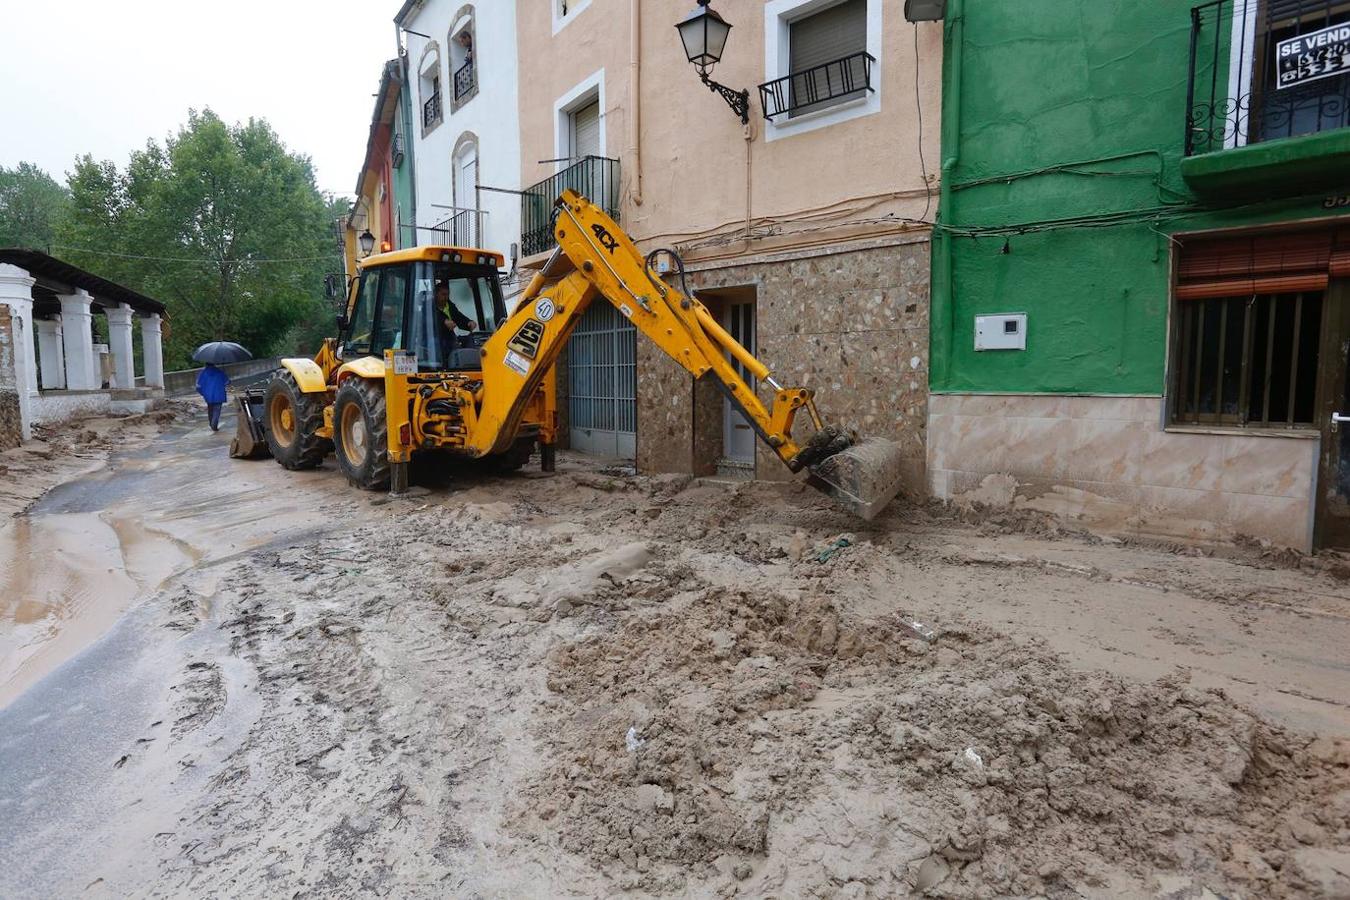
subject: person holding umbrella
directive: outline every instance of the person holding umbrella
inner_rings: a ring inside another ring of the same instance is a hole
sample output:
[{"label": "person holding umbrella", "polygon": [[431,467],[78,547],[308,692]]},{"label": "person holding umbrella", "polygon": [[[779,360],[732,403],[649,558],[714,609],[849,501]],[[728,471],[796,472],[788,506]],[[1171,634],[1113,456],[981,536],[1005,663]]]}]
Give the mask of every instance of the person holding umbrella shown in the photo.
[{"label": "person holding umbrella", "polygon": [[209,425],[213,431],[218,431],[221,411],[226,399],[226,389],[230,379],[218,365],[252,359],[251,355],[245,348],[233,342],[215,341],[201,345],[193,354],[192,360],[205,364],[196,381],[196,389],[207,404]]},{"label": "person holding umbrella", "polygon": [[207,405],[209,425],[212,431],[218,431],[221,411],[226,400],[226,388],[229,382],[228,375],[221,369],[209,363],[199,373],[196,383],[197,392],[202,396]]}]

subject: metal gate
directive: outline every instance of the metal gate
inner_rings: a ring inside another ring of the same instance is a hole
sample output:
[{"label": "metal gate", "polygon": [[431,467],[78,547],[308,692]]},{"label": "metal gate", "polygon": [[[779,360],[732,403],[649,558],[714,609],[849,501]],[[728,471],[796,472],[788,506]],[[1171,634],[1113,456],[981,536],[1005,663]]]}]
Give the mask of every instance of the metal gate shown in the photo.
[{"label": "metal gate", "polygon": [[635,455],[636,405],[636,328],[610,304],[597,301],[583,316],[574,330],[568,345],[569,414],[570,442],[573,449],[602,456],[632,459]]}]

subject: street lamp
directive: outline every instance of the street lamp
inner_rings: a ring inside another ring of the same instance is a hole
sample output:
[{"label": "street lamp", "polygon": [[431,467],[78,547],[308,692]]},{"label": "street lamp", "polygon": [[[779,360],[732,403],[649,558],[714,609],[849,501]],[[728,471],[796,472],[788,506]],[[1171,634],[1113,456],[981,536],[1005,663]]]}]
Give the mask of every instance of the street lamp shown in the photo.
[{"label": "street lamp", "polygon": [[375,238],[368,228],[358,236],[358,240],[362,253],[363,257],[368,256],[372,253],[375,243]]},{"label": "street lamp", "polygon": [[748,124],[749,90],[736,91],[709,78],[709,72],[720,61],[731,26],[715,11],[709,7],[710,0],[697,0],[698,6],[676,26],[678,30],[688,59],[696,68],[702,81],[712,91],[719,94],[740,118],[743,124]]}]

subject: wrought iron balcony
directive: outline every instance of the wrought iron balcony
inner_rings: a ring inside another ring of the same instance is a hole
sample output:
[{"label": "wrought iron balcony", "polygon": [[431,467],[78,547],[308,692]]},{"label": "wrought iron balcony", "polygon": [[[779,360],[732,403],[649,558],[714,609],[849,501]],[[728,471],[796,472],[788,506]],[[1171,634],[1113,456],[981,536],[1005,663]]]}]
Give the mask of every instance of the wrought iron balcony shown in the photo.
[{"label": "wrought iron balcony", "polygon": [[551,250],[555,245],[553,233],[553,204],[564,189],[570,188],[600,206],[613,218],[618,219],[619,183],[620,169],[618,160],[596,156],[587,156],[554,175],[526,189],[522,195],[522,255],[528,256]]},{"label": "wrought iron balcony", "polygon": [[476,86],[476,74],[473,62],[471,60],[464,63],[454,74],[453,83],[454,97],[457,102],[471,94]]},{"label": "wrought iron balcony", "polygon": [[441,95],[439,90],[430,96],[423,104],[423,124],[424,128],[428,128],[440,122],[442,118],[442,106]]},{"label": "wrought iron balcony", "polygon": [[1350,124],[1350,2],[1346,0],[1215,0],[1192,9],[1185,146],[1187,156],[1342,128]]},{"label": "wrought iron balcony", "polygon": [[866,52],[861,52],[758,85],[765,118],[771,120],[776,116],[785,115],[789,118],[859,97],[875,89],[871,82],[875,58]]},{"label": "wrought iron balcony", "polygon": [[485,240],[485,218],[487,214],[484,210],[461,210],[433,227],[433,243],[458,247],[483,248]]}]

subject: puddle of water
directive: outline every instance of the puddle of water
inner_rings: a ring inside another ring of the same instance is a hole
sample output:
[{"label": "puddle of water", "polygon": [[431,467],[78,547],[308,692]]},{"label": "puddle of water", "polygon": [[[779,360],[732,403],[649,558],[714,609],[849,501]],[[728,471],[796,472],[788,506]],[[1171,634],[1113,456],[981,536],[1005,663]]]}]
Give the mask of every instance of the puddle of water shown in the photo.
[{"label": "puddle of water", "polygon": [[162,584],[166,579],[192,565],[200,555],[183,543],[152,531],[132,519],[105,519],[94,513],[68,513],[14,519],[0,527],[0,570],[5,573],[0,599],[0,709],[34,682],[105,633],[137,596]]}]

